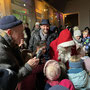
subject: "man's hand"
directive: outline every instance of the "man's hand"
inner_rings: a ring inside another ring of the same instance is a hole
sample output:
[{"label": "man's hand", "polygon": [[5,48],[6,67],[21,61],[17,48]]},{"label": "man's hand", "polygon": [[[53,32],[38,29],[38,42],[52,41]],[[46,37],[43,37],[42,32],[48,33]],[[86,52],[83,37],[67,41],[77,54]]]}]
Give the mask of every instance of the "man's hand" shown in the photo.
[{"label": "man's hand", "polygon": [[31,66],[32,69],[36,67],[38,65],[39,61],[39,59],[35,59],[37,58],[35,57],[31,59],[29,59],[27,63]]},{"label": "man's hand", "polygon": [[19,46],[19,47],[23,45],[24,43],[24,39],[21,39]]}]

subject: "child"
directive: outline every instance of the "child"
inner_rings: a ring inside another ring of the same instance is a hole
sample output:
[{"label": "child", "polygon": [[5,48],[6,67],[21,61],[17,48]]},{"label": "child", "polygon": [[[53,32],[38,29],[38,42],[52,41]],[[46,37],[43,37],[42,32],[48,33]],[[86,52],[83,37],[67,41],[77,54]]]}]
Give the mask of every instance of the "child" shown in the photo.
[{"label": "child", "polygon": [[[53,60],[48,60],[50,61],[47,61],[44,67],[44,73],[46,76],[48,80],[47,81],[45,88],[45,90],[47,90],[51,87],[57,85],[59,85],[65,87],[70,90],[75,90],[75,89],[71,81],[68,79],[67,78],[65,74],[66,74],[65,71],[65,67],[66,66],[62,63],[59,64],[57,61]],[[64,73],[62,72],[63,71],[64,71]],[[63,70],[63,69],[64,69],[64,70]]]},{"label": "child", "polygon": [[83,40],[83,46],[86,53],[90,52],[90,37],[89,36],[87,37]]},{"label": "child", "polygon": [[83,64],[83,60],[81,59],[77,56],[72,56],[70,59],[69,63],[69,67],[68,74],[69,78],[73,83],[75,87],[76,90],[85,90],[90,88],[90,81],[89,77],[87,73],[84,69]]},{"label": "child", "polygon": [[87,53],[85,54],[89,54],[90,50],[90,39],[89,30],[86,28],[82,33],[83,37],[82,38],[82,42],[83,50]]},{"label": "child", "polygon": [[81,36],[81,31],[79,30],[74,30],[74,32],[73,39],[76,44],[76,49],[81,48],[82,47]]},{"label": "child", "polygon": [[85,30],[81,33],[83,34],[83,38],[85,38],[89,36],[89,34],[88,30]]}]

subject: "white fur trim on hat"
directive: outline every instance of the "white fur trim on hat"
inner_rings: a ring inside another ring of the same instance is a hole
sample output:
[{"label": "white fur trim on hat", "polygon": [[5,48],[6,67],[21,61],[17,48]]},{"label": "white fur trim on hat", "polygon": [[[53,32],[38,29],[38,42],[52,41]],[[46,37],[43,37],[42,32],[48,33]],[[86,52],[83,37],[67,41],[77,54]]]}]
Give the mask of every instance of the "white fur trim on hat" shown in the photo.
[{"label": "white fur trim on hat", "polygon": [[74,41],[72,40],[70,41],[69,41],[62,43],[58,45],[58,49],[60,47],[67,47],[75,45]]},{"label": "white fur trim on hat", "polygon": [[59,63],[57,61],[53,60],[48,60],[50,61],[47,61],[45,65],[43,70],[44,72],[44,73],[49,80],[57,80],[59,77],[61,73],[61,69]]}]

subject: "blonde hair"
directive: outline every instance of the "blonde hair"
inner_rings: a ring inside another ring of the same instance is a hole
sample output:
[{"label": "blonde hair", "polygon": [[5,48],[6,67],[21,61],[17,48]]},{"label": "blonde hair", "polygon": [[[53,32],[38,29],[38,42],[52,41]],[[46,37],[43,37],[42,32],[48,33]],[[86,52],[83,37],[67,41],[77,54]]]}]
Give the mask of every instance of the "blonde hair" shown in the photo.
[{"label": "blonde hair", "polygon": [[76,62],[80,60],[80,57],[77,55],[73,55],[75,56],[71,56],[70,61],[72,62]]},{"label": "blonde hair", "polygon": [[89,35],[87,34],[89,33],[88,30],[85,30],[81,33]]}]

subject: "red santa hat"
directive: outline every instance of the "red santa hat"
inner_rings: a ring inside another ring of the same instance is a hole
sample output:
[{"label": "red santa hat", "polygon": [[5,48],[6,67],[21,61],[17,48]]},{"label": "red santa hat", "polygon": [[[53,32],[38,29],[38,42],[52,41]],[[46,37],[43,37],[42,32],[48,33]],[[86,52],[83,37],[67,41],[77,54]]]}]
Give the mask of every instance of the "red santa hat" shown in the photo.
[{"label": "red santa hat", "polygon": [[60,33],[60,34],[58,38],[58,47],[67,47],[75,45],[75,44],[72,38],[71,32],[67,29],[66,29],[64,30]]}]

